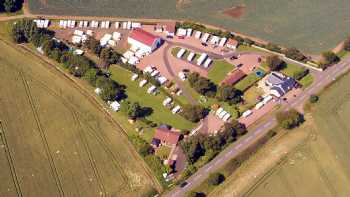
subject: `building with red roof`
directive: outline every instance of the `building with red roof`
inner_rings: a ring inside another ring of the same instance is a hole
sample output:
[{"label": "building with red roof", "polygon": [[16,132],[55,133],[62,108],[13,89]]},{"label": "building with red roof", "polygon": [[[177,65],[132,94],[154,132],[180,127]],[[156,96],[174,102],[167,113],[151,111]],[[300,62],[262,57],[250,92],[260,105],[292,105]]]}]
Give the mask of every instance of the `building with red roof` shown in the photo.
[{"label": "building with red roof", "polygon": [[181,134],[179,132],[175,132],[167,129],[165,128],[157,128],[154,136],[152,141],[152,145],[158,147],[160,144],[168,146],[176,146],[178,142],[180,139]]},{"label": "building with red roof", "polygon": [[132,44],[132,48],[137,49],[149,54],[150,53],[157,49],[162,43],[162,42],[161,38],[150,33],[140,28],[134,28],[130,33],[128,38],[128,42],[131,46]]},{"label": "building with red roof", "polygon": [[238,42],[237,40],[233,39],[229,39],[227,43],[226,42],[226,47],[232,49],[236,49],[237,48],[239,43]]},{"label": "building with red roof", "polygon": [[221,83],[224,84],[229,85],[233,85],[235,84],[246,76],[246,75],[242,70],[238,69],[236,69],[236,70],[230,73],[226,77]]}]

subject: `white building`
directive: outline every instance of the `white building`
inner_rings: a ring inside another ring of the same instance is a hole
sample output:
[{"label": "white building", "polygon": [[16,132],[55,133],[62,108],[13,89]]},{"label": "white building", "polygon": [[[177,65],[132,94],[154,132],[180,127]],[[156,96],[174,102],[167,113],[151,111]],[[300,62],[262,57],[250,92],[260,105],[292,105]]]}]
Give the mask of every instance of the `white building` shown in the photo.
[{"label": "white building", "polygon": [[132,30],[128,38],[128,42],[133,48],[137,48],[142,51],[149,54],[151,53],[159,47],[161,46],[162,42],[161,38],[154,35],[143,30],[139,28],[137,28]]}]

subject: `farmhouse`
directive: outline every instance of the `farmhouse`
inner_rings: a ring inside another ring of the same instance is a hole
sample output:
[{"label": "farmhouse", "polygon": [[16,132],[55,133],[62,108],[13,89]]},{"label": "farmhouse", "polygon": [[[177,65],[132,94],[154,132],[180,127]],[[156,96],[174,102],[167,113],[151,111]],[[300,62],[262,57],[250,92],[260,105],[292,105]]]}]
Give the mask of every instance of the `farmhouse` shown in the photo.
[{"label": "farmhouse", "polygon": [[128,38],[128,43],[133,47],[131,48],[136,48],[149,54],[151,53],[159,47],[162,43],[162,41],[160,37],[154,36],[154,35],[143,30],[139,28],[136,28],[132,30]]},{"label": "farmhouse", "polygon": [[230,85],[234,85],[235,84],[246,76],[246,74],[242,71],[240,69],[236,69],[236,70],[232,72],[227,76],[226,77],[222,82],[222,84]]},{"label": "farmhouse", "polygon": [[294,79],[293,78],[284,76],[282,73],[276,72],[272,72],[265,80],[265,85],[270,88],[269,89],[270,94],[276,96],[276,97],[280,97],[287,93],[289,91],[294,87],[296,83]]},{"label": "farmhouse", "polygon": [[172,146],[176,146],[180,138],[180,134],[181,133],[172,131],[166,128],[157,128],[154,136],[152,140],[152,145],[156,147],[159,147],[159,145]]}]

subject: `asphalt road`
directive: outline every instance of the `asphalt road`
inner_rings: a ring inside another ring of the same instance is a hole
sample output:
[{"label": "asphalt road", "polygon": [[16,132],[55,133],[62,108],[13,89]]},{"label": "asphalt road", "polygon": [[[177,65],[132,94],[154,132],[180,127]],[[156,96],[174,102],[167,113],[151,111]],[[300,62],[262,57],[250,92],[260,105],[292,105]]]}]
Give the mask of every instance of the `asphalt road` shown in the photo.
[{"label": "asphalt road", "polygon": [[[250,131],[243,137],[236,142],[232,144],[222,152],[210,162],[201,168],[193,175],[186,180],[187,185],[182,188],[178,186],[166,194],[164,196],[173,197],[178,197],[185,196],[185,194],[193,189],[208,178],[209,174],[214,172],[221,168],[224,164],[232,159],[252,145],[259,139],[268,133],[268,131],[276,125],[276,121],[274,117],[270,117],[262,123],[255,129]],[[346,58],[346,59],[322,72],[316,73],[314,77],[316,77],[312,85],[305,90],[301,96],[288,103],[284,103],[281,110],[286,110],[292,108],[296,108],[301,109],[304,104],[309,98],[310,95],[315,94],[321,90],[333,81],[339,76],[348,71],[350,67],[350,58]]]}]

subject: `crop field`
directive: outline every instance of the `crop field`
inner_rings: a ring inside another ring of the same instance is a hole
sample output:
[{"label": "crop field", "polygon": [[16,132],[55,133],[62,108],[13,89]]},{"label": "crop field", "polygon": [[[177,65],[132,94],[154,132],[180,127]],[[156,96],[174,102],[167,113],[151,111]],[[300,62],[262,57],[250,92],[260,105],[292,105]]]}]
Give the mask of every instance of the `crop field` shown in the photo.
[{"label": "crop field", "polygon": [[343,76],[340,80],[336,82],[321,95],[321,99],[315,110],[314,115],[319,130],[326,139],[329,144],[335,152],[337,158],[342,164],[345,169],[345,174],[350,178],[350,161],[349,152],[350,146],[349,142],[350,138],[350,125],[349,121],[350,113],[350,91],[349,87],[350,79],[350,74],[346,74],[348,75]]},{"label": "crop field", "polygon": [[70,15],[114,16],[138,18],[184,19],[197,21],[226,28],[232,31],[240,32],[245,34],[288,46],[295,46],[309,53],[316,54],[322,51],[335,47],[350,31],[350,22],[348,12],[350,5],[347,0],[310,0],[306,1],[302,0],[267,0],[263,1],[257,0],[250,1],[238,0],[202,1],[204,0],[145,0],[140,3],[140,1],[108,0],[104,1],[92,0],[29,0],[29,6],[32,13],[41,14]]},{"label": "crop field", "polygon": [[0,41],[0,95],[0,164],[1,168],[0,177],[1,182],[0,191],[0,196],[113,196],[139,196],[143,192],[151,187],[155,187],[144,166],[142,161],[131,147],[121,130],[112,125],[95,106],[56,71],[45,68],[38,59],[30,54],[22,53],[16,49]]}]

